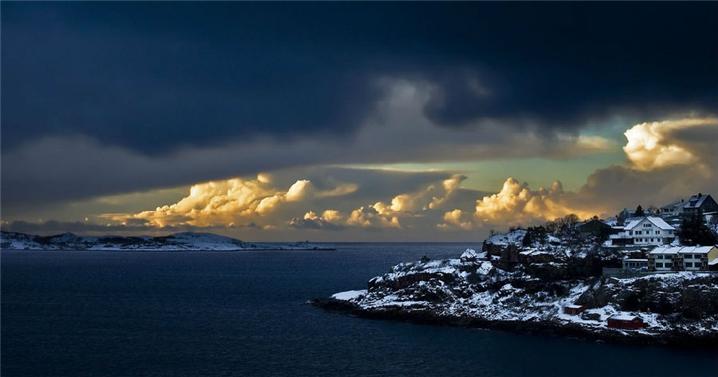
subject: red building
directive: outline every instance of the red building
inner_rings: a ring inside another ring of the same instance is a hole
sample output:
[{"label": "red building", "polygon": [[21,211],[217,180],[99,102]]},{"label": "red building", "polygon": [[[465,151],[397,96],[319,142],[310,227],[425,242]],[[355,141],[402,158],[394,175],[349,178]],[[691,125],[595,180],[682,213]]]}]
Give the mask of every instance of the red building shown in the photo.
[{"label": "red building", "polygon": [[607,319],[609,320],[607,322],[609,328],[621,329],[630,330],[635,330],[645,328],[646,324],[639,317],[630,315],[615,315]]},{"label": "red building", "polygon": [[563,307],[563,312],[564,314],[573,315],[577,315],[584,311],[586,309],[585,306],[581,305],[567,305]]}]

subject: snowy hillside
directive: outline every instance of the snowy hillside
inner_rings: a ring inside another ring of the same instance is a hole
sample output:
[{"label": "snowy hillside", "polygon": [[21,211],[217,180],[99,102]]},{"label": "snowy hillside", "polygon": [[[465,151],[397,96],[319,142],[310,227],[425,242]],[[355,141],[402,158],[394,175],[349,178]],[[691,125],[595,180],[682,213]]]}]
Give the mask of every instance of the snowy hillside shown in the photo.
[{"label": "snowy hillside", "polygon": [[[365,317],[414,320],[424,323],[432,323],[499,328],[508,330],[541,331],[584,337],[650,343],[682,342],[693,339],[715,344],[718,340],[718,278],[715,274],[683,272],[652,275],[627,279],[593,277],[570,277],[535,269],[518,267],[512,271],[501,269],[483,253],[468,250],[458,259],[400,263],[388,273],[370,279],[366,290],[355,290],[334,294],[330,299],[314,300],[314,304],[330,309],[345,310]],[[610,319],[636,318],[644,327],[634,331],[612,328],[607,324]],[[546,267],[564,270],[555,263],[545,263]],[[572,309],[581,309],[576,312],[568,312]]]},{"label": "snowy hillside", "polygon": [[71,233],[66,233],[50,236],[41,236],[2,231],[0,242],[0,248],[4,250],[79,250],[102,251],[224,251],[247,250],[316,250],[324,248],[305,243],[287,244],[262,244],[248,243],[229,237],[208,233],[197,233],[187,232],[157,237],[122,237],[118,236],[88,237],[78,236]]},{"label": "snowy hillside", "polygon": [[505,233],[499,233],[491,235],[486,241],[487,244],[497,245],[504,246],[511,244],[516,244],[520,245],[526,235],[527,231],[523,229],[518,229]]}]

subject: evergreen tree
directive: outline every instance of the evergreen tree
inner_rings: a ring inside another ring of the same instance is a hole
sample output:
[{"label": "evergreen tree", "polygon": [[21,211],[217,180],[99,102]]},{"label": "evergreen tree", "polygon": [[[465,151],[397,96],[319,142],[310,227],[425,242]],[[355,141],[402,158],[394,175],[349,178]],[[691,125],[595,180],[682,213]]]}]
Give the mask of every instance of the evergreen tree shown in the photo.
[{"label": "evergreen tree", "polygon": [[543,226],[532,226],[527,228],[527,232],[522,241],[523,246],[531,246],[537,242],[541,244],[545,244],[547,240],[547,229]]},{"label": "evergreen tree", "polygon": [[678,232],[678,236],[682,244],[690,246],[701,245],[701,246],[714,245],[718,241],[716,236],[704,222],[702,211],[697,211],[694,213],[683,217],[681,226]]},{"label": "evergreen tree", "polygon": [[638,205],[635,211],[634,216],[638,217],[645,216],[645,212],[643,209],[641,205]]}]

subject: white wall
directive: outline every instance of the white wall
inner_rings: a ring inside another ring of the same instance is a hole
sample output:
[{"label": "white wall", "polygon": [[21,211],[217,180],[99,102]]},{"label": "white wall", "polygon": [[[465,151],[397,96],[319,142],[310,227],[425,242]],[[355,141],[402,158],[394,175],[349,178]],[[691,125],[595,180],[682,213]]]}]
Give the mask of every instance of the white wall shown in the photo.
[{"label": "white wall", "polygon": [[657,227],[646,218],[641,221],[638,225],[631,230],[629,236],[634,239],[634,244],[639,245],[662,245],[666,243],[665,238],[674,238],[673,231],[662,230]]}]

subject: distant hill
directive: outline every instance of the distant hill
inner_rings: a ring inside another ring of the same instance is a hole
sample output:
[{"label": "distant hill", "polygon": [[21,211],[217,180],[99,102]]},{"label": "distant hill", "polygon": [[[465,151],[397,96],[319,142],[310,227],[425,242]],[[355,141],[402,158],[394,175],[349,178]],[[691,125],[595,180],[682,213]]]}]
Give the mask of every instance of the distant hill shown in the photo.
[{"label": "distant hill", "polygon": [[326,248],[312,245],[308,243],[278,244],[261,244],[249,243],[229,237],[208,233],[183,232],[166,236],[152,237],[147,236],[139,237],[110,236],[96,237],[79,236],[72,233],[65,233],[49,236],[41,236],[22,233],[2,231],[0,235],[0,250],[77,250],[100,251],[225,251],[248,250],[317,250]]}]

